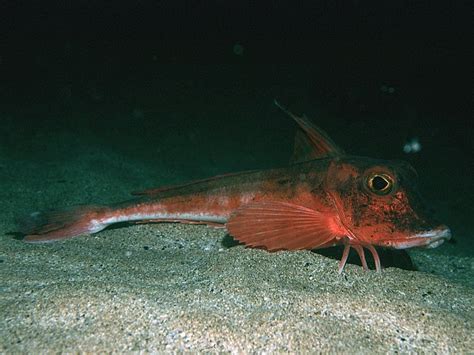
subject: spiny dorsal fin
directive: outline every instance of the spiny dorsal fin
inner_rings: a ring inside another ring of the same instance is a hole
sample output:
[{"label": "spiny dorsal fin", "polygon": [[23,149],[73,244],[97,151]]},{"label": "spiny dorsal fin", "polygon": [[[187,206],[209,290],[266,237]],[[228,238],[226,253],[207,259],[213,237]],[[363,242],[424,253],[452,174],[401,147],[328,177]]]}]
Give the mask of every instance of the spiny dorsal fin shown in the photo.
[{"label": "spiny dorsal fin", "polygon": [[341,156],[345,154],[342,148],[336,145],[330,137],[321,129],[312,123],[306,116],[298,117],[284,107],[278,102],[278,101],[274,100],[275,104],[283,111],[296,121],[299,126],[295,139],[295,143],[293,155],[289,162],[294,163],[329,157]]}]

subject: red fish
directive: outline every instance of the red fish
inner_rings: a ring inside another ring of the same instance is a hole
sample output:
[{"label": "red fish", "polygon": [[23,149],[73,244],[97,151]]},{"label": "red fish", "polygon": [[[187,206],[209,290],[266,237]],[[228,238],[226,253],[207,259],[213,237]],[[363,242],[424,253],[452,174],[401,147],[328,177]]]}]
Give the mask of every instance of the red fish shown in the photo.
[{"label": "red fish", "polygon": [[48,242],[99,232],[108,226],[120,222],[171,222],[201,224],[224,227],[238,241],[249,247],[263,248],[269,251],[285,250],[316,249],[339,245],[345,245],[338,273],[343,271],[351,246],[358,253],[364,269],[368,269],[363,248],[371,251],[377,271],[381,271],[381,263],[375,247],[403,249],[414,247],[436,247],[452,237],[450,229],[431,220],[427,215],[415,186],[417,177],[414,169],[406,162],[381,160],[348,155],[330,139],[326,133],[314,125],[305,117],[297,117],[276,103],[285,112],[299,124],[291,166],[284,168],[228,174],[175,186],[170,186],[133,193],[140,196],[133,200],[108,206],[90,206],[74,207],[69,210],[43,213],[35,212],[31,216],[24,240],[31,243]]}]

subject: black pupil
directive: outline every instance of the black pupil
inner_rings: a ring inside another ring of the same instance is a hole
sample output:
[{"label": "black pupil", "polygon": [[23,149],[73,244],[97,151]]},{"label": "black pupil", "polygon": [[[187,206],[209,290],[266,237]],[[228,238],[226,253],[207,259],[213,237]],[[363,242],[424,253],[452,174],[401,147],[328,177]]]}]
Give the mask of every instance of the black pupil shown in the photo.
[{"label": "black pupil", "polygon": [[380,176],[375,176],[372,181],[372,185],[375,190],[380,191],[381,191],[387,188],[388,184],[387,180]]}]

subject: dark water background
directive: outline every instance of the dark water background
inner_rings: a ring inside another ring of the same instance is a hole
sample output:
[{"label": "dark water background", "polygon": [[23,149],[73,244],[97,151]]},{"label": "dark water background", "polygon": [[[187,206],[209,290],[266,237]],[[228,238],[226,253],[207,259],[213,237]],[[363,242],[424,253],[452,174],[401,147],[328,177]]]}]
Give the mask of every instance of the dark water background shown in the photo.
[{"label": "dark water background", "polygon": [[[326,16],[317,11],[297,21],[305,11],[280,9],[278,16],[269,19],[262,9],[245,15],[237,7],[230,10],[230,23],[218,16],[211,22],[192,11],[204,11],[202,6],[190,10],[184,5],[164,6],[175,15],[163,23],[162,8],[150,6],[136,14],[122,3],[110,10],[105,6],[79,4],[33,5],[25,9],[10,9],[15,16],[4,16],[0,58],[0,152],[4,158],[44,162],[83,153],[90,144],[123,157],[124,161],[140,161],[149,166],[159,163],[169,170],[169,179],[157,181],[156,185],[173,183],[241,170],[277,167],[287,164],[292,148],[296,125],[272,104],[275,98],[298,114],[304,113],[325,130],[349,153],[371,157],[408,160],[420,174],[420,188],[441,220],[452,228],[456,240],[439,252],[473,255],[473,202],[472,57],[462,18],[446,19],[440,7],[437,16],[425,18],[422,25],[413,17],[397,17],[393,21],[383,8],[372,18],[367,7],[353,5],[369,20],[354,33],[355,23],[331,8]],[[403,144],[415,136],[421,144],[422,150],[415,154],[403,153]],[[331,29],[343,24],[347,25],[345,35]],[[408,26],[398,37],[397,20]],[[189,21],[200,18],[204,30]],[[145,181],[137,189],[151,186]]]}]

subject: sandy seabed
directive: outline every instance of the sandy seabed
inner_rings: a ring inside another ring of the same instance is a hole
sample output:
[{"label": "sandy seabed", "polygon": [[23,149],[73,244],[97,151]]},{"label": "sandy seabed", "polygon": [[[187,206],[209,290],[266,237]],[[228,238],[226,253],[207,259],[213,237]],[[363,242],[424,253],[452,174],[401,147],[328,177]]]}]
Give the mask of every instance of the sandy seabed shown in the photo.
[{"label": "sandy seabed", "polygon": [[[137,226],[105,231],[101,234],[48,245],[27,245],[15,240],[2,239],[2,279],[0,335],[2,352],[83,352],[144,350],[149,351],[172,350],[252,352],[273,351],[411,352],[470,352],[474,349],[473,332],[473,289],[439,275],[388,268],[382,274],[364,272],[360,266],[348,265],[343,275],[336,274],[337,261],[309,252],[288,252],[270,253],[238,247],[226,248],[220,244],[225,232],[200,226],[162,224]],[[439,263],[443,258],[421,258],[424,270],[431,263]]]}]

